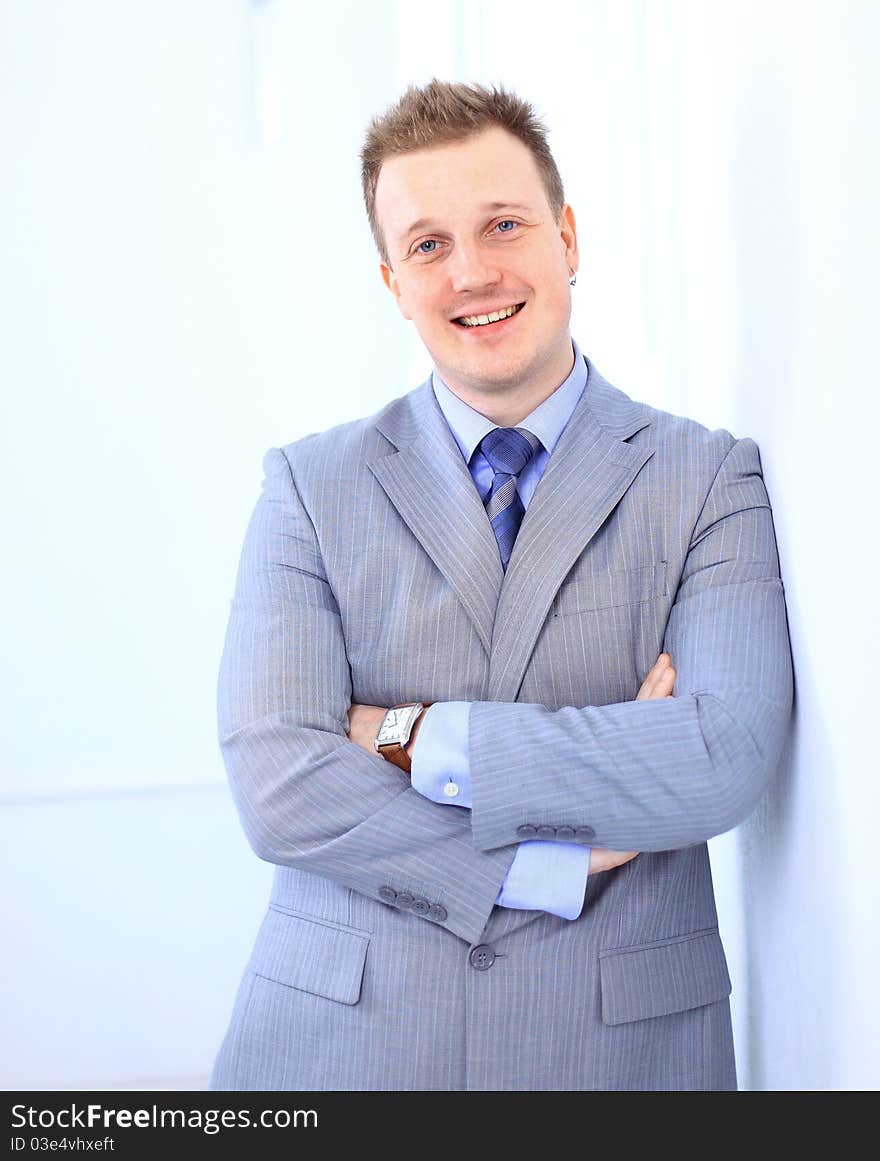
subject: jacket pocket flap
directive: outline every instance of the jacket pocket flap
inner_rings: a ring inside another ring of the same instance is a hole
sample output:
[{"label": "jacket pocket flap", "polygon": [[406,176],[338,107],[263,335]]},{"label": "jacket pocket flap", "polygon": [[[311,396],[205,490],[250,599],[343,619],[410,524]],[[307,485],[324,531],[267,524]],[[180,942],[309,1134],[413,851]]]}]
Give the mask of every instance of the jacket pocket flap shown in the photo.
[{"label": "jacket pocket flap", "polygon": [[352,1006],[359,1001],[369,937],[369,933],[334,923],[281,910],[271,905],[259,930],[250,963],[251,969],[258,975],[278,983]]},{"label": "jacket pocket flap", "polygon": [[709,929],[653,943],[599,951],[603,1022],[611,1025],[669,1014],[705,1005],[722,999],[730,994],[731,986],[724,951],[717,929]]},{"label": "jacket pocket flap", "polygon": [[579,612],[587,612],[609,607],[632,605],[668,595],[666,561],[629,570],[587,575],[580,574],[566,581],[557,592],[552,608],[552,616],[563,616]]}]

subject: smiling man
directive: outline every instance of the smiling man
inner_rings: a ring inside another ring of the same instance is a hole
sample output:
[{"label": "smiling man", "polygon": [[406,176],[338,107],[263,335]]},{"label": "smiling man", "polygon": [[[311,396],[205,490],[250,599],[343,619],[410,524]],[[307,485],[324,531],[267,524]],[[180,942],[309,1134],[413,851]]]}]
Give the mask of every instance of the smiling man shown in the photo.
[{"label": "smiling man", "polygon": [[634,402],[605,381],[569,334],[571,287],[578,268],[576,225],[542,127],[529,105],[507,91],[436,82],[411,90],[371,124],[362,154],[364,195],[386,285],[434,358],[431,378],[378,413],[267,453],[264,490],[248,529],[222,661],[219,704],[221,745],[244,828],[257,854],[277,865],[272,895],[215,1067],[211,1087],[227,1089],[727,1089],[736,1087],[725,956],[718,931],[706,840],[736,825],[754,807],[779,759],[791,710],[790,656],[772,520],[755,444]]},{"label": "smiling man", "polygon": [[[505,129],[493,126],[464,141],[389,157],[380,168],[375,191],[375,212],[385,251],[381,272],[404,317],[413,321],[432,355],[438,375],[463,400],[501,425],[518,421],[559,387],[572,370],[573,356],[569,327],[571,305],[569,280],[577,270],[578,259],[574,216],[570,206],[552,205],[529,147]],[[477,190],[485,192],[485,201],[473,198]]]}]

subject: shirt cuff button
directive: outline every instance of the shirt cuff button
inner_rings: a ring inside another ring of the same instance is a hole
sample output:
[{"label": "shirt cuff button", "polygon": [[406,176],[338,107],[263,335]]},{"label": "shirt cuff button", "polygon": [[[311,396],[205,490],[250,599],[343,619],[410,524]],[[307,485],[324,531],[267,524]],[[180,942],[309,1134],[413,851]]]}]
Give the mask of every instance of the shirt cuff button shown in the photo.
[{"label": "shirt cuff button", "polygon": [[445,784],[443,788],[443,795],[448,798],[453,798],[457,797],[459,793],[459,789],[458,785],[450,781]]}]

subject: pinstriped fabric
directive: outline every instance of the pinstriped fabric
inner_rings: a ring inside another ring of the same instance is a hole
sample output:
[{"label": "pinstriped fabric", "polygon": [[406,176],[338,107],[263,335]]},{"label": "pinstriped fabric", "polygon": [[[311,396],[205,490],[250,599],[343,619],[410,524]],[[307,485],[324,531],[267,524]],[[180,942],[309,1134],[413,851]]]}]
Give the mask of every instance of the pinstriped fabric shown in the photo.
[{"label": "pinstriped fabric", "polygon": [[[596,560],[612,564],[611,585],[579,570],[556,596],[554,613],[531,663],[531,680],[521,696],[541,691],[542,705],[473,705],[470,716],[474,839],[486,851],[516,841],[516,827],[525,822],[592,826],[597,846],[627,850],[662,850],[686,846],[731,828],[751,810],[763,790],[784,745],[791,697],[790,662],[784,604],[770,511],[754,443],[722,436],[721,447],[692,458],[689,487],[703,474],[706,503],[685,507],[685,497],[663,497],[663,516],[655,512],[654,525],[663,535],[649,541],[646,510],[620,504],[595,544]],[[672,654],[677,669],[675,699],[631,703],[660,645]],[[573,676],[566,691],[576,709],[548,703],[545,673],[563,655]],[[530,758],[534,746],[551,744],[555,763],[536,773]],[[659,452],[642,470],[645,489],[663,466]],[[624,602],[628,572],[630,604]],[[669,589],[677,596],[671,610]]]},{"label": "pinstriped fabric", "polygon": [[[256,853],[276,864],[271,908],[258,936],[215,1067],[211,1087],[242,1089],[687,1089],[735,1087],[726,966],[720,943],[705,839],[742,819],[771,775],[784,737],[790,702],[790,662],[771,516],[754,444],[635,404],[590,368],[588,384],[525,514],[505,575],[489,520],[428,383],[369,418],[268,453],[264,488],[246,536],[222,662],[218,701],[222,749],[242,822]],[[413,699],[469,701],[474,811],[430,803],[411,790],[402,771],[346,742],[346,713],[351,700],[384,705]],[[595,827],[595,844],[644,852],[619,870],[591,877],[579,920],[492,907],[523,822]],[[679,675],[674,702],[632,703],[641,680],[663,646],[672,652]],[[383,886],[441,905],[446,918],[428,919],[383,901]],[[482,940],[497,956],[486,972],[471,967],[467,953]]]},{"label": "pinstriped fabric", "polygon": [[[279,452],[268,453],[267,481],[246,537],[221,670],[219,705],[221,743],[244,828],[260,858],[328,877],[375,897],[388,882],[445,906],[451,929],[464,938],[475,938],[484,925],[512,857],[512,851],[486,855],[474,849],[467,818],[456,811],[440,811],[410,788],[404,772],[346,742],[347,712],[351,699],[381,704],[401,675],[392,653],[382,645],[384,587],[362,586],[355,611],[361,633],[346,634],[314,527],[298,495],[287,459]],[[390,553],[388,583],[409,591],[420,582]],[[381,637],[360,682],[353,683],[351,669],[368,638]],[[389,867],[379,854],[394,834],[395,862]],[[318,463],[318,486],[325,487],[325,463]],[[334,500],[329,518],[344,525]],[[461,867],[468,866],[468,887],[461,887]],[[388,518],[384,504],[375,514]]]},{"label": "pinstriped fabric", "polygon": [[[723,958],[718,955],[719,934],[715,928],[705,932],[697,932],[648,945],[607,950],[600,953],[602,1012],[604,1023],[613,1025],[647,1017],[672,1005],[682,1004],[699,1006],[702,998],[708,1003],[727,990],[730,984]],[[696,979],[705,994],[701,997],[694,985]]]},{"label": "pinstriped fabric", "polygon": [[344,1004],[356,1004],[361,990],[361,976],[369,942],[369,933],[282,909],[271,905],[261,927],[254,953],[255,969],[262,977],[295,989],[306,990]]}]

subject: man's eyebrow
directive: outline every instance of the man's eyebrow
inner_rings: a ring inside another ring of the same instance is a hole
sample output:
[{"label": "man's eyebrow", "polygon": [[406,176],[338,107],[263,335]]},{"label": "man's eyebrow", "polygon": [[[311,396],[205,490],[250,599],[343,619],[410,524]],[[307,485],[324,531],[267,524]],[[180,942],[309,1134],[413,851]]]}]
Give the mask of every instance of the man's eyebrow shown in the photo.
[{"label": "man's eyebrow", "polygon": [[503,209],[507,209],[516,210],[529,213],[533,212],[532,207],[526,205],[521,203],[502,201],[497,201],[485,204],[482,208],[488,211],[495,211]]},{"label": "man's eyebrow", "polygon": [[399,235],[401,241],[409,237],[414,233],[422,229],[431,224],[431,219],[427,218],[420,218],[415,222],[405,231]]},{"label": "man's eyebrow", "polygon": [[[527,213],[533,213],[532,208],[521,203],[502,201],[493,201],[482,205],[479,209],[483,212],[494,212],[505,209]],[[408,229],[400,235],[401,242],[413,234],[433,224],[433,219],[425,217],[419,219],[410,225]]]}]

